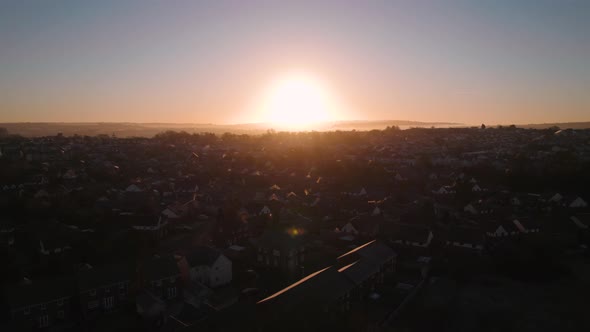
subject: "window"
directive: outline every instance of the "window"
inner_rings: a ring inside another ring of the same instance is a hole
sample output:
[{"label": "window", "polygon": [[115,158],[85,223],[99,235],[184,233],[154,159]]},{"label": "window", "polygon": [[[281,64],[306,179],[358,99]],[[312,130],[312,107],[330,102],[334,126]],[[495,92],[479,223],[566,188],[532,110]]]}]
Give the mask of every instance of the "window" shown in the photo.
[{"label": "window", "polygon": [[58,307],[59,306],[63,306],[64,302],[64,300],[63,299],[59,299],[57,302]]},{"label": "window", "polygon": [[94,301],[89,301],[87,305],[88,309],[94,309],[98,307],[99,303],[97,300],[92,300]]},{"label": "window", "polygon": [[124,283],[120,283],[119,286],[119,290],[121,291],[125,291],[125,285]]},{"label": "window", "polygon": [[171,283],[174,283],[176,281],[176,277],[171,277],[170,280]]},{"label": "window", "polygon": [[89,291],[90,296],[96,296],[96,289],[93,289]]},{"label": "window", "polygon": [[162,281],[160,280],[159,280],[155,282],[155,284],[158,288],[159,287],[162,285]]},{"label": "window", "polygon": [[103,306],[105,309],[109,309],[113,308],[114,304],[114,298],[113,296],[109,296],[104,298],[103,299]]},{"label": "window", "polygon": [[49,326],[49,316],[46,314],[44,315],[39,316],[38,320],[39,322],[39,327],[41,327],[41,328]]},{"label": "window", "polygon": [[168,289],[168,298],[175,298],[177,294],[177,290],[176,287],[171,287],[169,288]]},{"label": "window", "polygon": [[59,319],[63,319],[65,315],[65,314],[64,310],[60,310],[57,312],[57,316]]},{"label": "window", "polygon": [[23,312],[24,315],[29,315],[30,313],[30,307],[29,309],[28,307],[24,309]]}]

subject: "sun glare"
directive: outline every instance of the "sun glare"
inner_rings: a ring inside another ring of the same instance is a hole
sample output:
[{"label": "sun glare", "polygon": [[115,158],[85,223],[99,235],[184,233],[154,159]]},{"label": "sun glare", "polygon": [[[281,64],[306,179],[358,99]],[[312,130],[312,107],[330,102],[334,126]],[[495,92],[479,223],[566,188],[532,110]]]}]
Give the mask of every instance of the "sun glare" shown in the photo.
[{"label": "sun glare", "polygon": [[321,81],[312,76],[303,74],[292,74],[281,79],[272,84],[263,102],[263,113],[264,121],[270,123],[279,129],[294,130],[304,130],[313,129],[324,122],[335,120],[337,109],[335,102]]}]

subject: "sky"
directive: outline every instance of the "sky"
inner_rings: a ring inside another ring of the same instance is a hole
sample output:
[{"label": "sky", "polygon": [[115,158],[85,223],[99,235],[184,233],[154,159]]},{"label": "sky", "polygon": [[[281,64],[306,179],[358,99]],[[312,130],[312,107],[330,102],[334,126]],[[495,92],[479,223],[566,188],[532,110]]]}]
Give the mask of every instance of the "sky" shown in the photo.
[{"label": "sky", "polygon": [[340,108],[332,120],[404,120],[494,124],[590,121],[590,1],[554,0],[504,0],[312,1],[132,0],[71,1],[3,0],[0,4],[0,122],[94,122],[245,123],[265,121],[255,109],[270,83],[291,72],[305,72],[321,79],[323,88],[337,99]]}]

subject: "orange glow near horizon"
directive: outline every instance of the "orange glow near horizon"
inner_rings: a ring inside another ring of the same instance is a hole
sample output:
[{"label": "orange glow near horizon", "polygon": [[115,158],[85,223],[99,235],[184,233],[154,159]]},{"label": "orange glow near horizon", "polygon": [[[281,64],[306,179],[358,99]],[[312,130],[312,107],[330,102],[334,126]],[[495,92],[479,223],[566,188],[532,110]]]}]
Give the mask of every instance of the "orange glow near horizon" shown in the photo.
[{"label": "orange glow near horizon", "polygon": [[321,80],[314,76],[304,73],[292,73],[273,82],[267,90],[263,97],[261,104],[258,108],[261,116],[261,121],[275,126],[279,129],[286,130],[310,130],[325,122],[340,120],[343,115],[341,107],[327,87]]}]

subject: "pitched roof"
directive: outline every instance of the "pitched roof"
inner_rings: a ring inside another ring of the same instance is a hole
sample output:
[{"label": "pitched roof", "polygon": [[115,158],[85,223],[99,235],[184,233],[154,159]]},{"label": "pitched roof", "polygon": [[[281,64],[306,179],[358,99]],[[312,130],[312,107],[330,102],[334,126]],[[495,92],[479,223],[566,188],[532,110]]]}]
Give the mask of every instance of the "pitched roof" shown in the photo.
[{"label": "pitched roof", "polygon": [[271,230],[267,230],[257,239],[255,241],[258,247],[277,249],[289,250],[290,249],[299,248],[304,245],[304,240],[302,235],[291,235],[284,231]]},{"label": "pitched roof", "polygon": [[334,267],[327,267],[311,274],[291,285],[268,297],[258,302],[259,304],[268,303],[272,303],[272,306],[285,313],[294,310],[304,310],[308,309],[312,310],[318,306],[336,301],[341,296],[355,287],[354,283],[342,274]]},{"label": "pitched roof", "polygon": [[206,265],[209,266],[213,265],[217,259],[221,254],[221,252],[214,248],[202,246],[194,249],[186,255],[187,261],[191,267]]},{"label": "pitched roof", "polygon": [[143,273],[145,280],[159,280],[174,276],[180,275],[179,269],[175,260],[173,256],[165,256],[163,257],[156,257],[149,259],[144,262],[143,269]]},{"label": "pitched roof", "polygon": [[75,292],[75,284],[71,278],[60,278],[58,279],[32,280],[33,281],[16,285],[6,286],[4,292],[6,301],[10,308],[15,309],[33,305],[42,304],[64,298],[72,297]]},{"label": "pitched roof", "polygon": [[117,265],[114,265],[98,267],[94,267],[80,272],[78,275],[78,285],[80,290],[82,291],[96,288],[124,282],[128,282],[132,280],[134,275],[134,266],[131,264],[121,264]]},{"label": "pitched roof", "polygon": [[396,256],[395,252],[386,245],[378,241],[373,240],[338,257],[336,264],[317,271],[272,295],[258,302],[259,304],[270,303],[284,313],[294,310],[314,310],[319,306],[332,303],[375,273],[389,260]]},{"label": "pitched roof", "polygon": [[397,224],[393,226],[390,234],[387,235],[393,240],[399,240],[417,242],[421,243],[426,242],[430,232],[430,229],[426,227],[400,224]]},{"label": "pitched roof", "polygon": [[447,240],[451,242],[467,243],[472,244],[482,244],[485,240],[485,235],[483,231],[479,229],[474,228],[460,227],[452,227],[447,234]]}]

